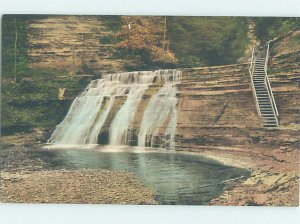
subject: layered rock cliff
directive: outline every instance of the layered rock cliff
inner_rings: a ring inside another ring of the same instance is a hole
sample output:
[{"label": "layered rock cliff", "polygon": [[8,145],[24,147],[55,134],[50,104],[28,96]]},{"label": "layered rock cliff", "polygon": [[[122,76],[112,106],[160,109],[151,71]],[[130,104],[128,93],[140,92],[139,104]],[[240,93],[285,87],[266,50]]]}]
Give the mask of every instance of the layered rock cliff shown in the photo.
[{"label": "layered rock cliff", "polygon": [[[177,86],[179,101],[178,105],[179,111],[176,140],[179,147],[188,149],[193,146],[209,145],[213,146],[220,145],[268,144],[294,144],[297,140],[299,105],[299,57],[299,49],[292,43],[300,32],[296,32],[290,37],[284,38],[271,45],[271,52],[269,74],[276,102],[278,106],[280,127],[276,130],[266,130],[261,127],[250,86],[250,79],[248,71],[248,63],[223,66],[207,67],[188,69],[181,69],[182,73],[181,83]],[[92,72],[97,75],[125,71],[126,64],[131,62],[114,56],[115,49],[114,44],[108,41],[113,35],[104,20],[97,17],[85,16],[67,16],[57,16],[33,20],[29,28],[29,56],[32,67],[44,69],[56,69],[67,70],[73,74],[78,73]],[[132,132],[135,137],[139,131],[141,118],[149,99],[157,92],[161,85],[157,84],[150,87],[146,92],[139,106]],[[114,116],[125,101],[124,97],[117,98],[100,135],[100,143],[106,143],[110,124]],[[163,139],[158,146],[164,146]]]},{"label": "layered rock cliff", "polygon": [[120,58],[113,57],[114,48],[114,44],[109,41],[113,39],[113,33],[107,26],[106,21],[106,17],[88,16],[49,16],[51,17],[44,18],[32,19],[29,25],[28,43],[29,47],[28,54],[31,66],[34,68],[47,69],[57,69],[66,70],[72,73],[93,72],[99,74],[103,72],[117,72],[125,69],[123,67],[126,62]]}]

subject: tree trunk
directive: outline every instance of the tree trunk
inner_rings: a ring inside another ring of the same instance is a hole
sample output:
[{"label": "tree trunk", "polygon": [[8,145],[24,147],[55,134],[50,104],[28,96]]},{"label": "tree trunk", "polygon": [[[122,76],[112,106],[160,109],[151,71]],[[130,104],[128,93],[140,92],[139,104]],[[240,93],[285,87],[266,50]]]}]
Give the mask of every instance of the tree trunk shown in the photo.
[{"label": "tree trunk", "polygon": [[17,46],[18,36],[17,23],[17,19],[15,19],[15,36],[14,51],[14,81],[17,82]]}]

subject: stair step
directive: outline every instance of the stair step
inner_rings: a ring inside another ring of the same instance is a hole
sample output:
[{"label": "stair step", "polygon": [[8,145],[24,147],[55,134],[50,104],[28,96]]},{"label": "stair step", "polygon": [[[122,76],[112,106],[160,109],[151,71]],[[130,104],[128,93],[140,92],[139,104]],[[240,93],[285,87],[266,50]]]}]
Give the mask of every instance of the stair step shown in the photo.
[{"label": "stair step", "polygon": [[276,124],[277,123],[275,119],[271,120],[264,120],[263,118],[262,122],[266,124],[271,124],[272,123]]},{"label": "stair step", "polygon": [[276,120],[275,116],[271,117],[272,116],[264,117],[266,116],[262,116],[263,119],[267,121],[274,120]]},{"label": "stair step", "polygon": [[259,103],[259,105],[271,105],[271,102],[269,101],[261,101],[257,103]]},{"label": "stair step", "polygon": [[271,125],[272,124],[277,125],[276,121],[272,121],[268,122],[263,121],[263,125]]},{"label": "stair step", "polygon": [[270,106],[271,106],[271,103],[269,102],[267,103],[259,103],[259,105],[263,107]]},{"label": "stair step", "polygon": [[265,114],[274,114],[272,110],[268,110],[261,108],[260,107],[260,111]]}]

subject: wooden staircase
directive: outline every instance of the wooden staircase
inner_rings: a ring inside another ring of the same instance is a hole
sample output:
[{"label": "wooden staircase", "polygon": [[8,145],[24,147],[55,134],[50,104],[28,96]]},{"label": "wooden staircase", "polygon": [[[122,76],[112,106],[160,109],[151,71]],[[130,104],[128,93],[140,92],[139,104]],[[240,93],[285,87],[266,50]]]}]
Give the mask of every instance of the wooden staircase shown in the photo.
[{"label": "wooden staircase", "polygon": [[268,61],[269,53],[269,44],[266,49],[256,52],[254,48],[253,49],[250,66],[249,71],[250,72],[251,84],[255,102],[258,113],[261,118],[262,127],[269,128],[278,128],[278,116],[279,116],[274,98],[271,87],[267,72]]}]

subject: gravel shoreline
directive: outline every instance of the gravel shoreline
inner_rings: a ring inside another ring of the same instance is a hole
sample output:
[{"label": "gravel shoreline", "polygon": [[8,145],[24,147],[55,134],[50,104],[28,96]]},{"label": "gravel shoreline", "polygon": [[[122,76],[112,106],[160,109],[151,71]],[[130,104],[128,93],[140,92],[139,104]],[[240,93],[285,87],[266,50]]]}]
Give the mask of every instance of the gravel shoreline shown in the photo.
[{"label": "gravel shoreline", "polygon": [[1,172],[1,190],[0,201],[10,203],[51,203],[94,204],[157,204],[154,198],[154,193],[152,190],[145,188],[135,176],[124,172],[118,172],[106,170],[88,170],[72,170],[32,171]]},{"label": "gravel shoreline", "polygon": [[50,169],[41,159],[30,156],[32,149],[21,144],[20,145],[6,144],[1,142],[0,159],[0,202],[15,203],[71,203],[75,204],[79,203],[114,204],[158,204],[154,198],[156,192],[144,186],[135,175],[126,172],[95,169],[65,170],[66,169]]}]

